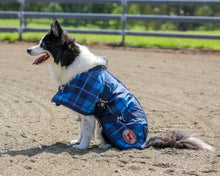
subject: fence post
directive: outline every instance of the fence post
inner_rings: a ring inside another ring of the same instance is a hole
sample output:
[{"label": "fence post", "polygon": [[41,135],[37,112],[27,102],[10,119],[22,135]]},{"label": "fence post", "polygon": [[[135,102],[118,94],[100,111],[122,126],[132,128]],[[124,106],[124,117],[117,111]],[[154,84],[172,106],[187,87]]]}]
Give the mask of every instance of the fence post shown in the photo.
[{"label": "fence post", "polygon": [[19,13],[20,25],[18,29],[19,35],[19,40],[22,40],[22,33],[23,29],[22,28],[23,20],[23,16],[24,6],[25,0],[19,0],[20,6]]},{"label": "fence post", "polygon": [[121,45],[124,45],[125,43],[126,28],[127,18],[127,0],[122,0],[123,9],[122,20],[122,40]]}]

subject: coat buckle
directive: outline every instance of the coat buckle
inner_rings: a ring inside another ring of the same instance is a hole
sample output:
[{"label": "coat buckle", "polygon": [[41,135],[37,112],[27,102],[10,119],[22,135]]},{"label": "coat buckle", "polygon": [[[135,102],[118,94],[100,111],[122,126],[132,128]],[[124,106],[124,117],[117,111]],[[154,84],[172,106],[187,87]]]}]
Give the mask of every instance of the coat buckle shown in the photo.
[{"label": "coat buckle", "polygon": [[110,101],[102,100],[100,97],[100,102],[102,102],[98,105],[105,109],[107,107],[105,105]]}]

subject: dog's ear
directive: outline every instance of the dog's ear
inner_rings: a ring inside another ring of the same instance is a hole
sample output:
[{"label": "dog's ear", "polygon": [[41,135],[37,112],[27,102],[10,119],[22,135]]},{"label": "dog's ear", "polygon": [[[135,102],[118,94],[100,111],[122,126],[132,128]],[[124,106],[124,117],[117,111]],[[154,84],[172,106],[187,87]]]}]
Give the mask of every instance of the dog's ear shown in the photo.
[{"label": "dog's ear", "polygon": [[51,23],[51,32],[53,32],[56,37],[58,37],[62,35],[63,33],[63,31],[58,21],[56,19],[55,24]]}]

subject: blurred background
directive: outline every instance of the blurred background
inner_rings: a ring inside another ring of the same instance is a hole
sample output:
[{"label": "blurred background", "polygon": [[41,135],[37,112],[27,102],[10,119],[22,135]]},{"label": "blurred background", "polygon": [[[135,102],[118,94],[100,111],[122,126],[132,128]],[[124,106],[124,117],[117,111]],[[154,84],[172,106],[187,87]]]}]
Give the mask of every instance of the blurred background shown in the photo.
[{"label": "blurred background", "polygon": [[[122,43],[130,46],[149,47],[172,48],[201,48],[219,50],[220,28],[220,2],[216,1],[205,1],[201,0],[200,2],[194,0],[182,1],[177,0],[169,1],[126,1],[90,0],[73,1],[63,0],[30,0],[22,1],[4,0],[0,0],[0,40],[6,40],[13,41],[19,38],[28,41],[34,42],[39,40],[50,27],[50,23],[57,19],[67,31],[74,34],[80,43],[86,43]],[[165,37],[173,37],[169,42]],[[195,39],[180,39],[182,38],[197,38]],[[199,41],[198,38],[205,38]],[[17,32],[21,32],[19,37]],[[159,38],[154,36],[159,36]]]}]

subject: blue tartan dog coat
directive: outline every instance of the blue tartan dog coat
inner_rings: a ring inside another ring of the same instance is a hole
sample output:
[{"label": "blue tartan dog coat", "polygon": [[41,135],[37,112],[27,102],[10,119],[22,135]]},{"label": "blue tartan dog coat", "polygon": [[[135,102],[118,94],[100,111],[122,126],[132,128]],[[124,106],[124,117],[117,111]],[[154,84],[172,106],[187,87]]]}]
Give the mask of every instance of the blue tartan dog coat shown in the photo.
[{"label": "blue tartan dog coat", "polygon": [[100,123],[106,136],[115,147],[119,149],[135,148],[142,149],[146,146],[147,140],[148,128],[148,124],[146,116],[140,104],[136,98],[133,94],[129,92],[125,85],[119,80],[112,75],[107,69],[102,66],[95,66],[87,72],[79,74],[69,83],[63,86],[60,86],[57,94],[52,98],[52,102],[54,102],[58,105],[63,105],[74,110],[75,111],[84,115],[95,115],[97,119]]}]

